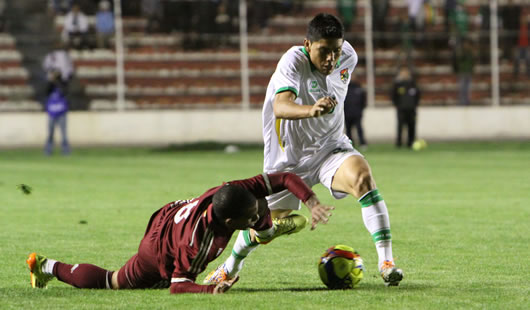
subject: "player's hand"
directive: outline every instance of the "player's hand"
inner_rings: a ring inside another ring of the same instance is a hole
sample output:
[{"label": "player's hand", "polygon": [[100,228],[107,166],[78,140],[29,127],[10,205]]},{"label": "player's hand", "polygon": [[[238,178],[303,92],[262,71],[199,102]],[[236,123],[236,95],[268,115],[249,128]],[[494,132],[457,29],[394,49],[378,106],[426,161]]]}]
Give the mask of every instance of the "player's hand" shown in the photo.
[{"label": "player's hand", "polygon": [[311,118],[312,117],[318,117],[329,113],[336,107],[338,103],[334,97],[326,96],[327,97],[320,98],[312,107],[310,111]]},{"label": "player's hand", "polygon": [[320,202],[316,196],[313,196],[309,199],[305,203],[310,210],[312,219],[311,230],[315,229],[318,223],[327,224],[328,220],[331,215],[331,211],[335,208],[332,206],[324,205],[320,203]]},{"label": "player's hand", "polygon": [[228,281],[224,281],[216,285],[216,286],[214,289],[213,294],[220,294],[224,293],[229,290],[232,286],[234,284],[239,280],[239,276],[236,276],[235,278]]}]

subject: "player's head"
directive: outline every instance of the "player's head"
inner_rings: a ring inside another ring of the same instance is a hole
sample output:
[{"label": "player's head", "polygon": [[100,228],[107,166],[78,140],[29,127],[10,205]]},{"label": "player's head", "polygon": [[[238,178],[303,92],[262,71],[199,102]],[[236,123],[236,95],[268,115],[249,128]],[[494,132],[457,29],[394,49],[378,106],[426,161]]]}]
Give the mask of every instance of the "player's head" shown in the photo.
[{"label": "player's head", "polygon": [[254,226],[259,219],[258,210],[258,205],[257,200],[253,194],[241,187],[228,184],[222,187],[214,194],[212,203],[214,215],[229,228],[242,230]]},{"label": "player's head", "polygon": [[320,13],[311,20],[308,27],[306,37],[304,41],[304,46],[310,57],[311,61],[318,71],[324,75],[328,75],[332,73],[338,61],[341,54],[344,34],[344,27],[340,20],[336,17],[330,14],[324,13]]}]

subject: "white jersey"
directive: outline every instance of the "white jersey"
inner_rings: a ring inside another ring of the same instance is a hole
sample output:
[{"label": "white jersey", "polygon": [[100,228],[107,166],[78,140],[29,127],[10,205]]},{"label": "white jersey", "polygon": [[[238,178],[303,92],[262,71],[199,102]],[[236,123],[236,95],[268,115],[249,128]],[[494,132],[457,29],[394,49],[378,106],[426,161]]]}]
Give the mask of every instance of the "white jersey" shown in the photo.
[{"label": "white jersey", "polygon": [[[351,75],[357,63],[358,59],[356,52],[348,42],[344,41],[341,55],[334,71],[329,75],[324,75],[319,72],[310,61],[309,55],[303,46],[294,46],[285,53],[280,60],[268,86],[262,114],[264,145],[264,171],[267,172],[295,170],[312,157],[326,156],[335,150],[346,147],[353,150],[351,143],[344,133],[344,103]],[[295,103],[301,105],[313,105],[319,99],[326,96],[336,97],[338,104],[332,112],[324,116],[295,120],[278,119],[274,116],[273,105],[275,95],[284,91],[291,91],[297,95]]]}]

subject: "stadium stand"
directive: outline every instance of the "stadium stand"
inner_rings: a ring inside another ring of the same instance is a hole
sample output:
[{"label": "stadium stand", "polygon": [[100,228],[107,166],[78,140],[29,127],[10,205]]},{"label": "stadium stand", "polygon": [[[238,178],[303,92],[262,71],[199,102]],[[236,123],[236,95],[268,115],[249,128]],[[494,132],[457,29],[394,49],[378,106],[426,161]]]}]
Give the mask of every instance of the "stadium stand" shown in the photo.
[{"label": "stadium stand", "polygon": [[[240,105],[241,99],[240,64],[238,36],[233,34],[228,37],[229,43],[219,48],[209,46],[194,50],[186,49],[188,37],[180,32],[145,33],[147,19],[137,16],[124,16],[125,54],[126,108],[155,108],[224,107]],[[304,10],[288,14],[272,16],[265,29],[249,32],[250,99],[252,107],[261,107],[269,78],[274,70],[280,56],[290,47],[302,43],[308,21],[317,12],[337,13],[335,0],[304,0]],[[458,82],[451,66],[451,47],[437,44],[428,49],[424,48],[412,50],[411,57],[418,84],[423,94],[421,104],[434,106],[447,105],[456,105],[458,100]],[[114,109],[116,88],[115,59],[114,51],[103,49],[71,50],[71,55],[76,67],[76,75],[90,101],[90,109],[97,110]],[[25,72],[17,63],[21,56],[9,43],[9,36],[0,37],[0,66],[11,69],[0,76],[0,80],[13,83],[12,87],[0,86],[0,99],[5,100],[11,96],[32,98],[32,88],[24,82]],[[400,52],[399,39],[392,44],[375,49],[376,106],[390,106],[388,94],[398,65],[398,56]],[[530,78],[521,75],[515,79],[512,75],[512,63],[510,59],[503,59],[500,64],[500,72],[502,104],[529,104],[528,93]],[[490,64],[477,64],[473,78],[471,98],[474,105],[490,105]],[[360,59],[357,71],[364,77],[364,12],[363,1],[357,1],[357,16],[347,37],[357,51]],[[407,9],[407,0],[392,0],[388,18],[388,29],[394,29]],[[430,31],[439,37],[444,33],[443,1],[430,1],[437,7]],[[480,0],[466,0],[466,8],[472,16],[478,14]],[[61,33],[65,17],[57,15],[54,22],[56,34]],[[390,38],[400,38],[399,31],[385,34]],[[89,16],[89,23],[93,26],[95,16]],[[210,34],[209,40],[216,38]]]}]

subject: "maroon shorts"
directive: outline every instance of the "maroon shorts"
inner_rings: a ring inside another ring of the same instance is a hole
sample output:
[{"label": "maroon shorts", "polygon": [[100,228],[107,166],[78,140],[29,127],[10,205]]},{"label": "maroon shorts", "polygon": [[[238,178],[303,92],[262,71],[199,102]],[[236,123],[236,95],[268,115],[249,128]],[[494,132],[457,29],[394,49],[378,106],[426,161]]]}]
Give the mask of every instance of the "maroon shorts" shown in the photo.
[{"label": "maroon shorts", "polygon": [[159,212],[157,211],[152,217],[147,227],[145,235],[140,244],[138,251],[138,253],[131,257],[127,262],[118,272],[118,284],[120,289],[133,289],[156,288],[168,288],[170,284],[169,280],[162,278],[158,268],[158,259],[156,253],[157,231]]}]

